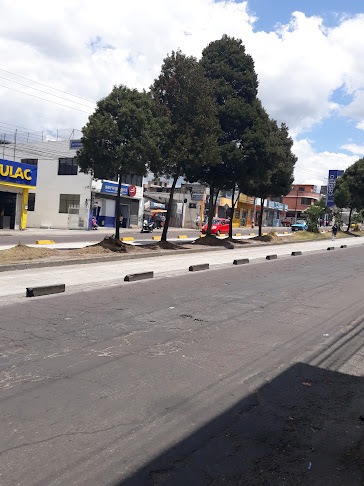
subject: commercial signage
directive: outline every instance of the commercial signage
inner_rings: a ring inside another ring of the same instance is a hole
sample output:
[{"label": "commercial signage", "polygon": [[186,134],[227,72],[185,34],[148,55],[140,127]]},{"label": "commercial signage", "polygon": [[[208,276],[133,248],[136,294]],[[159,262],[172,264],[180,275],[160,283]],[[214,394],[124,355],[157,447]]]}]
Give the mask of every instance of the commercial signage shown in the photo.
[{"label": "commercial signage", "polygon": [[[103,182],[101,190],[101,192],[110,194],[114,194],[117,195],[118,187],[118,183],[104,182]],[[129,186],[125,185],[121,185],[121,189],[120,194],[125,195],[129,195]]]},{"label": "commercial signage", "polygon": [[336,183],[336,179],[341,176],[344,172],[344,170],[329,170],[328,184],[327,193],[327,206],[331,207],[334,206],[334,200],[333,198],[335,185]]},{"label": "commercial signage", "polygon": [[165,209],[165,204],[163,203],[159,203],[151,202],[150,205],[151,208],[156,209]]},{"label": "commercial signage", "polygon": [[134,197],[136,194],[136,186],[132,185],[130,187],[129,185],[128,194],[129,196]]},{"label": "commercial signage", "polygon": [[191,194],[191,200],[196,201],[202,201],[203,199],[204,194]]},{"label": "commercial signage", "polygon": [[83,147],[83,145],[81,141],[82,140],[70,140],[70,147],[68,148],[73,149],[78,149]]},{"label": "commercial signage", "polygon": [[37,179],[37,166],[1,159],[0,160],[0,184],[2,183],[6,185],[21,186],[35,188]]}]

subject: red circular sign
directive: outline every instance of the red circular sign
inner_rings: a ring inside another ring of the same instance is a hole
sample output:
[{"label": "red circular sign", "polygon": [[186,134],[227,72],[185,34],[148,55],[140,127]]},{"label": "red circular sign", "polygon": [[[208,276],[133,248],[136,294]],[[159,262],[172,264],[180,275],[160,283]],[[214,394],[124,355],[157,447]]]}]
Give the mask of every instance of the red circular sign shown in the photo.
[{"label": "red circular sign", "polygon": [[128,192],[129,196],[134,197],[136,194],[136,186],[132,185],[129,188]]}]

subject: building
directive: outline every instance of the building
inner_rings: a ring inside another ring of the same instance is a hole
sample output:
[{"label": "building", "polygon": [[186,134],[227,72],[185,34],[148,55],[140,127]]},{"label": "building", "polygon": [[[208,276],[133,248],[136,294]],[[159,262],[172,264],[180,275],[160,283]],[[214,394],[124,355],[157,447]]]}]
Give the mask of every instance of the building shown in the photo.
[{"label": "building", "polygon": [[287,205],[288,207],[286,215],[288,219],[294,220],[300,217],[303,211],[304,211],[316,202],[320,200],[320,195],[317,191],[317,186],[308,184],[294,184],[292,188],[288,195],[283,197],[282,200],[283,204]]},{"label": "building", "polygon": [[[7,216],[2,222],[14,229],[25,229],[25,227],[71,229],[90,229],[93,215],[100,226],[114,227],[115,223],[117,187],[117,182],[104,180],[94,180],[90,173],[82,173],[77,165],[76,152],[81,145],[79,140],[64,140],[62,141],[48,141],[32,143],[8,144],[2,148],[10,160],[6,161],[7,165],[2,164],[3,168],[2,172],[6,174],[8,164],[10,174],[20,174],[17,168],[22,171],[31,171],[36,177],[29,182],[33,185],[25,186],[26,178],[12,178],[10,182],[4,176],[0,176],[0,215],[2,206],[4,215],[11,214],[10,222]],[[120,209],[121,217],[120,222],[122,226],[138,225],[142,214],[142,201],[143,197],[142,178],[125,174],[122,178]],[[4,192],[15,195],[3,195]]]},{"label": "building", "polygon": [[28,208],[32,206],[32,197],[29,198],[29,190],[34,190],[37,183],[37,165],[26,163],[21,163],[4,159],[0,159],[0,229],[25,229],[27,224]]}]

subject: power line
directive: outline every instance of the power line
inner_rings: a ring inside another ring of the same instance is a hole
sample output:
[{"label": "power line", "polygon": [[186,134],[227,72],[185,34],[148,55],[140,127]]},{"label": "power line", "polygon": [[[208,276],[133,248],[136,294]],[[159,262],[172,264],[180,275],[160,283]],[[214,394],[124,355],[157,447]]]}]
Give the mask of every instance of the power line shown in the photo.
[{"label": "power line", "polygon": [[64,98],[58,95],[53,94],[43,90],[38,89],[16,81],[8,79],[8,78],[1,76],[0,77],[0,78],[20,85],[26,87],[26,88],[35,90],[39,92],[47,94],[47,95],[55,97],[66,101],[80,105],[84,107],[92,109],[91,108],[91,107],[84,104],[80,103],[76,101],[71,100],[67,98]]},{"label": "power line", "polygon": [[6,88],[23,94],[45,101],[55,104],[84,113],[91,115],[91,113],[77,108],[72,107],[53,101],[45,99],[46,98],[39,97],[35,95],[18,90],[17,89],[2,85],[0,85],[0,87]]},{"label": "power line", "polygon": [[71,93],[66,92],[50,86],[40,82],[33,80],[30,79],[8,71],[0,68],[0,71],[6,72],[7,73],[37,84],[47,87],[56,91],[58,91],[64,94],[67,94],[80,99],[96,104],[97,103],[93,100],[90,100]]}]

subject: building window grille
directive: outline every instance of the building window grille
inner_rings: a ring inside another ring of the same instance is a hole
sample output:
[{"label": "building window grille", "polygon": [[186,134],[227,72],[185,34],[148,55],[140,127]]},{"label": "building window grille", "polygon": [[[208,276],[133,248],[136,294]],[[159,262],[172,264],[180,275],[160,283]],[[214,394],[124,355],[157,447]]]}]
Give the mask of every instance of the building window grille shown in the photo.
[{"label": "building window grille", "polygon": [[79,206],[80,202],[80,195],[74,194],[60,194],[59,213],[68,213],[69,211],[69,207],[72,206]]},{"label": "building window grille", "polygon": [[58,173],[58,175],[77,175],[78,171],[78,166],[75,158],[59,158]]}]

